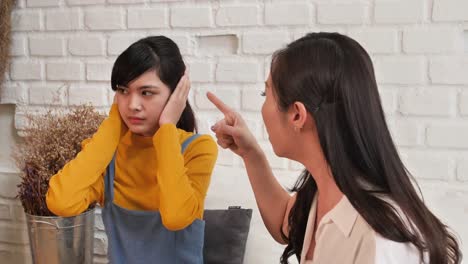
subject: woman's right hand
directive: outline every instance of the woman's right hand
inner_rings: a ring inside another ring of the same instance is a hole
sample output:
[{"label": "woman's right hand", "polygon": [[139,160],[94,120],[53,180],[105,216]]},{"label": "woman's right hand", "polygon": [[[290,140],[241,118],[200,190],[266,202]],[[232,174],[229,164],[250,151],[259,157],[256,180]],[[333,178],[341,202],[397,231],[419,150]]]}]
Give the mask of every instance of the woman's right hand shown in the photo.
[{"label": "woman's right hand", "polygon": [[211,127],[212,131],[216,133],[217,142],[222,148],[226,149],[228,148],[241,157],[244,158],[261,150],[255,138],[248,128],[245,122],[239,113],[235,112],[211,92],[207,92],[208,99],[224,114],[224,118]]}]

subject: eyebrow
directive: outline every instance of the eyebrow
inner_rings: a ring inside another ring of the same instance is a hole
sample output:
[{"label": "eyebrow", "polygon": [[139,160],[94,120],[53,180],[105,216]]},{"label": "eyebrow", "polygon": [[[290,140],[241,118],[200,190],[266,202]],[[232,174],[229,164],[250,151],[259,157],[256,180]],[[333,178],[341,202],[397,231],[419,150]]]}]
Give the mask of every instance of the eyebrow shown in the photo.
[{"label": "eyebrow", "polygon": [[[161,87],[154,85],[144,85],[140,86],[137,88],[138,90],[149,89],[158,89]],[[120,86],[120,88],[125,89],[129,89],[129,88],[123,85],[117,85],[118,89]]]},{"label": "eyebrow", "polygon": [[161,87],[154,85],[144,85],[142,86],[141,86],[137,88],[138,90],[147,89],[157,89]]}]

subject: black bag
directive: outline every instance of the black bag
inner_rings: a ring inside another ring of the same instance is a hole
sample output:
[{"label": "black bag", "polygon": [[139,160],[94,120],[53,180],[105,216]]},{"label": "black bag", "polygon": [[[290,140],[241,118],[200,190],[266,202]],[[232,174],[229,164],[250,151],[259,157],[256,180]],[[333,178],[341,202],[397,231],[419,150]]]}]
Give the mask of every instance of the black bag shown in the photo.
[{"label": "black bag", "polygon": [[231,206],[226,210],[212,210],[208,209],[204,211],[205,228],[204,249],[204,264],[242,264],[243,262],[248,234],[249,232],[252,215],[252,209],[243,209],[239,206]]}]

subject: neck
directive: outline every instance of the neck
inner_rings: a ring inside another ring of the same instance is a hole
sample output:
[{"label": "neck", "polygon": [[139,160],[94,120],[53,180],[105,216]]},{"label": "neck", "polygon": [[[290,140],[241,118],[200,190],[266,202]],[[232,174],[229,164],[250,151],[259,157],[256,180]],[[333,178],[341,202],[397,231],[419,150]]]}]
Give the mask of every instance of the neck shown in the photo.
[{"label": "neck", "polygon": [[318,191],[318,195],[317,199],[318,205],[317,210],[325,213],[332,209],[342,198],[343,194],[336,184],[333,174],[320,145],[319,140],[312,140],[314,135],[308,135],[305,139],[296,141],[301,142],[302,148],[296,148],[304,151],[300,154],[299,152],[296,160],[304,165],[314,179],[316,183]]}]

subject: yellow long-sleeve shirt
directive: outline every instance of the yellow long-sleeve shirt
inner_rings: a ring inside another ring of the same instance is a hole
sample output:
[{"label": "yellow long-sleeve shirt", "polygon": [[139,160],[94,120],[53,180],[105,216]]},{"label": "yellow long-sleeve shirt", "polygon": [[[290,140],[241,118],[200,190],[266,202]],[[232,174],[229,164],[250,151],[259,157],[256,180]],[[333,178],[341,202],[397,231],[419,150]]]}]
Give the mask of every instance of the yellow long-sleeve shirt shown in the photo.
[{"label": "yellow long-sleeve shirt", "polygon": [[84,141],[82,151],[50,179],[46,200],[49,210],[60,216],[71,216],[80,214],[88,208],[90,204],[97,202],[104,207],[104,173],[115,152],[116,154],[114,189],[114,203],[127,209],[134,210],[159,210],[165,227],[171,230],[177,230],[182,229],[191,224],[196,218],[203,219],[204,200],[210,181],[211,175],[217,156],[217,145],[209,135],[202,135],[189,144],[185,152],[181,154],[181,143],[194,134],[177,128],[172,124],[166,124],[160,127],[154,137],[143,137],[124,130],[122,122],[115,103],[111,109],[109,117],[104,120],[93,137]]}]

